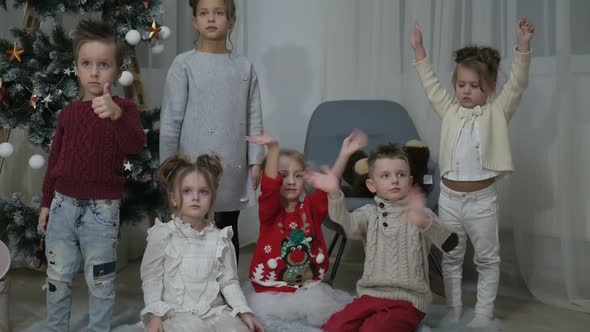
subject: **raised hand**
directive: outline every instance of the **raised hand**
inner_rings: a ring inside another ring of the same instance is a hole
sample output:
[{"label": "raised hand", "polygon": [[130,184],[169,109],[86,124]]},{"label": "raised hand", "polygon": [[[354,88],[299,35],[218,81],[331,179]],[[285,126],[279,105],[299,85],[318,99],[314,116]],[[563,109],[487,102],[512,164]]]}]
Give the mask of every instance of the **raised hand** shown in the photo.
[{"label": "raised hand", "polygon": [[534,27],[526,17],[521,17],[517,22],[517,39],[518,41],[522,41],[529,42],[532,38],[534,34]]},{"label": "raised hand", "polygon": [[421,30],[419,25],[417,21],[414,22],[410,38],[410,42],[411,46],[414,50],[415,56],[415,61],[418,62],[423,60],[426,56],[426,51],[423,45],[423,38]]},{"label": "raised hand", "polygon": [[517,38],[517,50],[520,52],[528,52],[530,49],[530,42],[534,34],[534,26],[530,23],[526,17],[521,17],[517,22],[516,36]]},{"label": "raised hand", "polygon": [[410,38],[410,43],[413,49],[415,50],[419,47],[423,47],[423,39],[421,30],[419,25],[417,21],[414,21],[414,22]]},{"label": "raised hand", "polygon": [[415,187],[410,192],[408,195],[408,209],[406,213],[406,221],[417,226],[421,228],[426,228],[430,225],[431,221],[425,212],[425,206],[426,200],[424,195],[420,189]]},{"label": "raised hand", "polygon": [[276,144],[277,140],[270,136],[267,132],[263,130],[261,136],[247,136],[246,139],[249,143],[251,143],[259,145],[269,145]]},{"label": "raised hand", "polygon": [[368,136],[362,131],[358,129],[354,129],[348,137],[344,140],[342,144],[340,153],[348,156],[352,155],[356,151],[360,150],[366,146],[368,141]]},{"label": "raised hand", "polygon": [[338,178],[332,171],[328,166],[321,166],[323,174],[315,171],[308,170],[305,175],[305,181],[311,185],[315,188],[323,191],[328,193],[333,197],[337,197],[340,193],[340,182]]},{"label": "raised hand", "polygon": [[[278,169],[279,157],[280,151],[278,141],[274,138],[269,135],[264,129],[260,136],[246,136],[246,141],[253,144],[261,145],[265,145],[268,147],[268,151],[266,159],[266,163],[264,171],[267,176],[271,178],[275,178],[278,174]],[[255,167],[251,166],[250,170],[252,178],[252,183],[254,190],[258,187],[260,179],[260,174],[259,167]]]},{"label": "raised hand", "polygon": [[258,187],[260,183],[260,177],[261,169],[260,165],[251,165],[250,168],[249,168],[252,181],[252,185],[254,190],[256,190]]},{"label": "raised hand", "polygon": [[94,113],[98,115],[98,117],[102,119],[109,118],[112,120],[116,120],[120,117],[122,112],[119,106],[113,101],[110,89],[110,83],[106,83],[103,87],[103,95],[99,97],[95,97],[92,101],[92,106]]}]

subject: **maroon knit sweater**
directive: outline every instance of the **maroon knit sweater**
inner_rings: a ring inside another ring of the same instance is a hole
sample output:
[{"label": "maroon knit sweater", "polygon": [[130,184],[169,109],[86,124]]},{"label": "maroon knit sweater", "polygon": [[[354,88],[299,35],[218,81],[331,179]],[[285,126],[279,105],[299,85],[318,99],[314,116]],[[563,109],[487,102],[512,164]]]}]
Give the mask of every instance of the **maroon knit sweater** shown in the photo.
[{"label": "maroon knit sweater", "polygon": [[55,192],[78,199],[121,199],[125,180],[123,174],[123,162],[126,155],[140,153],[146,142],[146,136],[142,126],[137,108],[133,101],[113,96],[113,101],[122,109],[122,116],[116,120],[98,118],[92,108],[92,101],[81,101],[68,105],[59,113],[57,125],[50,152],[47,171],[43,183],[42,207],[49,207]]}]

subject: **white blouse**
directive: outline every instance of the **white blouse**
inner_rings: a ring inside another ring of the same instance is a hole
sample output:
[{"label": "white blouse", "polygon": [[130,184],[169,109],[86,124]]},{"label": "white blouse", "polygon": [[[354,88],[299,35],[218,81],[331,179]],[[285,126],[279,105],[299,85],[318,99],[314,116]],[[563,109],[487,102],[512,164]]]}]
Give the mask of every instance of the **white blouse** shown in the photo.
[{"label": "white blouse", "polygon": [[457,142],[453,153],[451,169],[447,173],[443,175],[446,179],[457,181],[477,181],[492,178],[500,175],[500,172],[484,169],[481,162],[481,144],[479,128],[477,119],[481,113],[481,107],[477,105],[474,109],[470,109],[459,107],[460,116],[463,120],[463,125],[458,135]]},{"label": "white blouse", "polygon": [[148,230],[148,241],[140,269],[145,307],[141,312],[142,319],[148,312],[162,318],[171,312],[190,312],[202,318],[218,315],[229,306],[234,316],[239,313],[253,312],[247,304],[239,283],[235,253],[231,240],[233,234],[230,226],[220,230],[213,225],[209,225],[200,232],[173,216],[173,220],[167,223],[163,223],[156,219],[155,225]]}]

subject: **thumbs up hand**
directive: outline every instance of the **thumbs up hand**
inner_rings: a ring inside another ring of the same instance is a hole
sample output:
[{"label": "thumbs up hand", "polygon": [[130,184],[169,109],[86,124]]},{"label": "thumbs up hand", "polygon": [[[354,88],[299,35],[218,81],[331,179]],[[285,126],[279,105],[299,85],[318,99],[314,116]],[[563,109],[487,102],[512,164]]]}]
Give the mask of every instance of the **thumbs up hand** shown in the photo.
[{"label": "thumbs up hand", "polygon": [[98,117],[102,119],[109,118],[112,120],[116,120],[122,115],[122,111],[118,105],[113,101],[110,89],[111,85],[110,83],[105,83],[103,87],[103,95],[92,100],[92,106],[94,113],[98,115]]}]

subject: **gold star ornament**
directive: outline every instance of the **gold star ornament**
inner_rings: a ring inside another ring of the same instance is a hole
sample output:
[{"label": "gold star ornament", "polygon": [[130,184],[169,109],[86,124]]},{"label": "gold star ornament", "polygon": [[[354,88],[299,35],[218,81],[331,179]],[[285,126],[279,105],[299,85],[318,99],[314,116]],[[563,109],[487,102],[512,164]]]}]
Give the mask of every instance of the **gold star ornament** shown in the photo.
[{"label": "gold star ornament", "polygon": [[147,29],[149,32],[149,37],[150,39],[154,37],[157,39],[159,39],[159,33],[161,30],[161,28],[157,26],[155,20],[154,20],[151,26],[148,26]]},{"label": "gold star ornament", "polygon": [[16,42],[15,42],[12,50],[7,50],[6,53],[10,55],[10,57],[8,61],[11,62],[16,59],[17,60],[20,62],[22,61],[21,56],[24,52],[24,49],[18,49],[17,44]]}]

